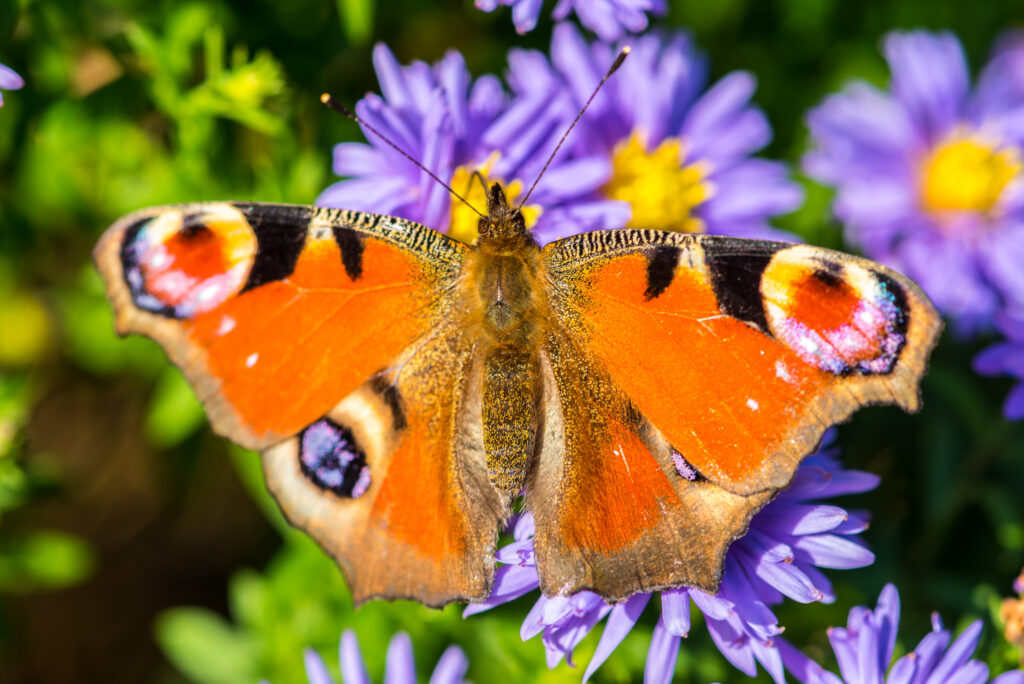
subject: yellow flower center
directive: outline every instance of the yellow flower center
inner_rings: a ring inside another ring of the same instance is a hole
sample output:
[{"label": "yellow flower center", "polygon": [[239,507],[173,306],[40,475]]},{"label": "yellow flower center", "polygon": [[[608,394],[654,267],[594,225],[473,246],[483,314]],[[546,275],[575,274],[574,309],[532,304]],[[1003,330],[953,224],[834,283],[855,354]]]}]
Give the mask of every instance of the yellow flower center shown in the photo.
[{"label": "yellow flower center", "polygon": [[[498,160],[499,154],[495,151],[483,164],[476,166],[458,166],[453,173],[450,182],[451,187],[461,194],[470,204],[481,212],[486,213],[487,199],[485,188],[495,182],[501,183],[504,188],[509,205],[514,206],[518,197],[523,192],[523,183],[518,179],[506,184],[501,179],[489,176],[491,169]],[[478,214],[459,200],[452,197],[451,218],[448,236],[470,244],[478,238]],[[521,208],[527,228],[532,228],[536,223],[543,210],[538,205],[528,205]],[[474,171],[478,171],[483,178],[484,184],[472,178]]]},{"label": "yellow flower center", "polygon": [[666,138],[655,150],[648,152],[640,134],[635,131],[628,140],[620,141],[613,153],[613,172],[611,180],[602,189],[608,198],[629,202],[632,209],[631,227],[696,232],[704,231],[703,221],[693,215],[693,210],[712,196],[715,189],[707,179],[710,171],[706,162],[684,163],[683,142],[677,138]]},{"label": "yellow flower center", "polygon": [[921,200],[925,209],[932,212],[959,211],[987,212],[993,209],[1007,185],[1020,174],[1022,167],[1019,151],[1013,148],[1002,148],[978,139],[956,137],[935,148],[924,160],[922,166]]}]

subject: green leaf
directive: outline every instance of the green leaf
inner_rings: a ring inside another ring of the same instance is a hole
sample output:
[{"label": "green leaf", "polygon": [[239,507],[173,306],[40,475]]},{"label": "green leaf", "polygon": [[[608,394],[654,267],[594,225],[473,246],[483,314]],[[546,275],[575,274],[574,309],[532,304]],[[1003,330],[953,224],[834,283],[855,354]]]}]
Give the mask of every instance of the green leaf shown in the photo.
[{"label": "green leaf", "polygon": [[369,40],[373,27],[373,16],[374,4],[373,0],[337,0],[337,6],[342,28],[348,40],[357,45],[365,45]]},{"label": "green leaf", "polygon": [[85,542],[77,537],[59,531],[35,531],[23,537],[5,540],[0,545],[0,589],[23,592],[59,588],[75,584],[85,579],[94,571],[95,559],[92,550]]},{"label": "green leaf", "polygon": [[205,423],[205,413],[203,407],[181,373],[176,367],[168,366],[161,374],[151,395],[144,423],[144,431],[150,442],[160,448],[166,449],[176,446],[192,434]]},{"label": "green leaf", "polygon": [[175,608],[166,611],[159,616],[155,628],[157,641],[171,662],[192,680],[206,684],[232,684],[257,681],[257,652],[250,638],[233,630],[224,619],[211,611],[199,608]]}]

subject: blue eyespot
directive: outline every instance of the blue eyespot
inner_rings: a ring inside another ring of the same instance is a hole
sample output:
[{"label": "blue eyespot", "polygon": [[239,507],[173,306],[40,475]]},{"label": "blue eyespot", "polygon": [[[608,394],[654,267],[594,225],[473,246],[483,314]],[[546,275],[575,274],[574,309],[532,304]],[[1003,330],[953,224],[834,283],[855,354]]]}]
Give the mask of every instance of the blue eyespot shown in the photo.
[{"label": "blue eyespot", "polygon": [[300,469],[309,480],[322,489],[329,490],[343,497],[356,498],[365,493],[371,482],[370,473],[365,454],[360,450],[351,431],[347,428],[327,419],[321,419],[308,427],[300,434]]}]

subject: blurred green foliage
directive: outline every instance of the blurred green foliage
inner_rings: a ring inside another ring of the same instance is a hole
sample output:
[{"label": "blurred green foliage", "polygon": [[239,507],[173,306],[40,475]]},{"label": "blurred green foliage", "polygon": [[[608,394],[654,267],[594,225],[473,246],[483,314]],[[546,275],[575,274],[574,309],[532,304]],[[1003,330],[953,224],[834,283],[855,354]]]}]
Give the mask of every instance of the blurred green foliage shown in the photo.
[{"label": "blurred green foliage", "polygon": [[[0,60],[26,77],[26,89],[7,93],[0,114],[0,679],[7,681],[91,681],[302,682],[302,648],[317,648],[337,673],[337,641],[343,627],[356,629],[372,676],[379,681],[389,638],[398,629],[410,632],[424,678],[450,642],[467,650],[474,680],[579,681],[580,668],[546,668],[539,638],[523,644],[518,633],[530,599],[464,621],[456,607],[436,612],[411,604],[375,602],[355,611],[336,567],[305,536],[288,528],[264,488],[256,457],[210,435],[196,398],[153,343],[137,337],[119,339],[88,253],[103,228],[123,213],[154,204],[218,198],[310,203],[330,181],[331,144],[360,138],[356,126],[319,107],[318,93],[328,90],[349,104],[376,86],[368,49],[376,40],[387,42],[402,61],[438,59],[450,47],[463,52],[473,73],[502,72],[510,46],[546,47],[551,23],[524,37],[515,35],[507,10],[482,14],[467,0],[334,0],[173,2],[169,0],[13,0],[0,4]],[[950,623],[982,617],[990,621],[981,656],[1000,671],[1020,656],[999,638],[994,607],[1024,562],[1024,425],[1007,423],[998,412],[1008,381],[975,377],[968,364],[976,349],[946,338],[935,356],[921,415],[905,416],[893,409],[866,409],[839,434],[847,463],[883,475],[880,490],[852,502],[875,515],[866,537],[879,557],[870,569],[832,573],[841,600],[834,606],[788,604],[778,612],[793,642],[827,654],[823,626],[842,622],[850,605],[872,602],[883,583],[895,580],[904,596],[903,649],[927,632],[929,610],[939,609]],[[1024,14],[1024,2],[970,3],[954,0],[902,0],[844,3],[837,0],[673,2],[665,25],[690,27],[710,56],[714,76],[742,67],[759,77],[758,99],[777,131],[769,154],[797,162],[805,146],[804,111],[852,76],[884,84],[887,75],[876,45],[885,31],[918,26],[955,29],[977,69],[996,36]],[[676,667],[680,681],[742,681],[696,624]],[[829,192],[809,184],[807,203],[781,223],[817,244],[841,246],[841,232],[828,215]],[[599,681],[632,681],[641,674],[655,612],[651,612],[598,673]],[[594,634],[580,646],[574,660],[585,664],[596,645]]]}]

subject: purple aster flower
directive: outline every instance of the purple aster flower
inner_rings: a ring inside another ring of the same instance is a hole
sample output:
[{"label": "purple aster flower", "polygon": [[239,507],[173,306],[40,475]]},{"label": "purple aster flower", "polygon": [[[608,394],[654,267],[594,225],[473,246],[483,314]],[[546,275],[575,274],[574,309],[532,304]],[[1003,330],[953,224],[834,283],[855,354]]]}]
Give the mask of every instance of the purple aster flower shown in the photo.
[{"label": "purple aster flower", "polygon": [[[831,448],[804,459],[790,486],[753,518],[746,534],[729,547],[718,595],[712,595],[697,589],[684,587],[659,592],[660,615],[648,653],[645,682],[669,682],[672,676],[681,640],[689,634],[691,603],[703,613],[709,633],[717,647],[735,667],[754,677],[758,661],[777,683],[784,681],[783,660],[775,642],[782,629],[770,607],[787,597],[801,603],[835,601],[831,584],[820,568],[856,568],[872,564],[874,556],[855,536],[867,528],[867,514],[818,502],[824,498],[867,491],[878,485],[877,475],[844,469]],[[643,592],[612,606],[592,592],[584,591],[572,596],[539,597],[523,623],[520,633],[525,640],[541,634],[550,668],[565,658],[570,663],[573,650],[600,621],[605,621],[603,633],[583,678],[586,682],[629,633],[653,596]],[[540,588],[533,552],[534,517],[526,512],[512,526],[513,541],[499,549],[496,558],[499,563],[492,592],[485,602],[466,607],[465,617],[513,600]]]},{"label": "purple aster flower", "polygon": [[[386,658],[385,681],[391,684],[414,684],[417,680],[411,640],[405,632],[399,632],[390,641]],[[340,659],[342,682],[346,684],[369,684],[370,680],[365,667],[357,639],[353,631],[347,630],[342,634],[340,646]],[[462,684],[468,667],[468,662],[464,653],[457,646],[451,646],[445,651],[434,670],[429,684]],[[313,649],[307,649],[304,654],[306,674],[309,684],[335,684],[321,658]]]},{"label": "purple aster flower", "polygon": [[1010,375],[1018,381],[1011,390],[1004,403],[1003,414],[1010,420],[1024,419],[1024,318],[1013,318],[1009,316],[1002,316],[996,319],[998,327],[1007,339],[983,350],[974,360],[974,367],[977,372],[984,375]]},{"label": "purple aster flower", "polygon": [[[856,606],[850,611],[846,628],[836,627],[830,629],[828,635],[839,665],[841,676],[828,672],[782,638],[777,640],[786,668],[804,684],[859,684],[870,682],[893,684],[923,684],[931,682],[955,682],[965,684],[988,682],[989,669],[983,662],[971,659],[981,637],[982,623],[979,619],[967,627],[950,646],[951,635],[937,614],[932,615],[932,632],[925,636],[913,651],[890,665],[896,643],[899,618],[899,597],[895,587],[890,583],[882,590],[874,612],[863,606]],[[998,684],[1024,684],[1024,671],[1016,670],[1001,675],[990,681]]]},{"label": "purple aster flower", "polygon": [[[576,112],[567,101],[511,103],[499,80],[491,75],[472,80],[460,53],[450,52],[434,67],[418,61],[401,67],[385,45],[377,45],[372,55],[383,95],[369,94],[356,105],[356,113],[469,200],[478,210],[486,207],[483,187],[470,176],[479,170],[488,182],[502,181],[512,203],[521,198],[527,185],[533,182]],[[422,170],[367,130],[368,143],[344,142],[334,148],[334,171],[348,178],[332,185],[319,196],[319,204],[400,216],[443,231],[468,242],[476,237],[477,216]],[[554,230],[567,234],[622,224],[625,215],[620,205],[597,196],[595,192],[607,174],[608,160],[573,159],[561,154],[548,169],[543,186],[537,188],[523,214],[538,237]]]},{"label": "purple aster flower", "polygon": [[[628,59],[608,82],[579,123],[569,142],[575,158],[611,160],[607,174],[601,178],[599,196],[621,203],[628,212],[630,227],[694,231],[755,237],[789,237],[769,228],[769,218],[795,209],[802,201],[801,189],[791,181],[785,165],[750,157],[770,141],[771,129],[763,113],[749,102],[756,86],[752,74],[734,71],[709,87],[706,62],[685,33],[638,36]],[[512,50],[508,81],[522,103],[557,103],[567,111],[578,111],[616,56],[616,48],[601,42],[588,43],[574,26],[563,22],[554,29],[550,60],[539,52]],[[539,187],[546,187],[550,178],[544,177]]]},{"label": "purple aster flower", "polygon": [[0,63],[0,106],[3,106],[3,101],[2,90],[16,90],[24,87],[24,80],[15,71]]},{"label": "purple aster flower", "polygon": [[919,282],[941,309],[956,320],[962,333],[989,326],[997,309],[1024,310],[1024,181],[1021,147],[1024,142],[1024,87],[1013,87],[1009,75],[1013,59],[997,56],[982,73],[977,89],[971,92],[967,66],[959,41],[951,33],[888,33],[882,47],[891,71],[891,85],[887,91],[856,81],[809,112],[808,123],[816,147],[803,160],[810,175],[836,188],[834,214],[845,224],[846,236],[870,257],[893,266]]},{"label": "purple aster flower", "polygon": [[[666,0],[559,0],[551,15],[557,20],[563,20],[574,10],[582,25],[593,31],[603,40],[610,42],[617,41],[627,33],[639,33],[648,27],[647,13],[661,15],[667,11]],[[518,32],[524,34],[535,29],[544,0],[476,0],[476,8],[488,12],[495,10],[499,5],[512,6],[513,22]]]}]

